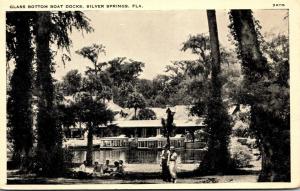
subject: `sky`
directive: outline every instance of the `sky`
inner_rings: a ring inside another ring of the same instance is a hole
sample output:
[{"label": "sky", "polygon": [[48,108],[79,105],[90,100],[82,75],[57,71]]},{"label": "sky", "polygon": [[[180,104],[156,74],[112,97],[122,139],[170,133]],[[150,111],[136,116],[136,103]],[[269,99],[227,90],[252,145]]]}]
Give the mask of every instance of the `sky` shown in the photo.
[{"label": "sky", "polygon": [[[153,79],[156,75],[164,73],[166,65],[170,65],[172,61],[198,58],[189,51],[185,52],[180,51],[183,42],[187,40],[189,36],[203,33],[208,35],[208,24],[205,10],[183,10],[161,11],[146,11],[86,11],[85,14],[91,20],[90,23],[94,29],[94,33],[84,34],[80,32],[73,31],[71,38],[73,42],[71,49],[71,61],[63,65],[61,61],[60,54],[55,58],[57,64],[54,78],[60,80],[69,71],[73,69],[77,69],[83,74],[87,66],[92,66],[91,62],[74,52],[85,46],[89,46],[94,43],[99,44],[103,44],[106,48],[106,54],[99,57],[99,62],[109,61],[117,57],[124,57],[145,63],[144,71],[141,73],[140,78]],[[288,34],[288,19],[283,19],[287,14],[287,10],[254,10],[254,17],[259,20],[262,27],[261,32],[263,34],[267,32],[280,33]],[[219,40],[222,45],[229,48],[234,48],[229,39],[230,34],[228,27],[229,23],[228,10],[216,10]]]}]

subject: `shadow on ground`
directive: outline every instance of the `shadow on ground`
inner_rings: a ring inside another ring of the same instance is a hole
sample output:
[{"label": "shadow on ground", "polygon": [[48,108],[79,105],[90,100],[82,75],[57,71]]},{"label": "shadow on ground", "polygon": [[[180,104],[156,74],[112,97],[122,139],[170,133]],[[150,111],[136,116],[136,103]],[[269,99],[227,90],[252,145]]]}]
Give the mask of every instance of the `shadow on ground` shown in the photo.
[{"label": "shadow on ground", "polygon": [[[128,172],[124,177],[120,178],[115,177],[107,176],[85,179],[79,179],[66,177],[58,178],[51,178],[37,177],[33,174],[21,174],[16,171],[12,171],[8,173],[7,184],[111,184],[109,183],[116,184],[159,184],[164,183],[161,179],[161,173],[155,172],[145,172],[141,173],[137,172]],[[229,174],[220,174],[216,175],[202,176],[198,175],[195,171],[181,172],[178,173],[178,183],[209,183],[228,182],[232,182],[255,181],[260,171],[246,170],[237,170]]]}]

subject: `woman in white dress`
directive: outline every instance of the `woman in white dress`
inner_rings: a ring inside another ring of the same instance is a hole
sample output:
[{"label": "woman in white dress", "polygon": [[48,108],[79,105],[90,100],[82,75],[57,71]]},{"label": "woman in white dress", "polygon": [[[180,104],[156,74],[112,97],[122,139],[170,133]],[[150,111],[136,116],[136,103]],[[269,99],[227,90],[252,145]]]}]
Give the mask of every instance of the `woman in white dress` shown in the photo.
[{"label": "woman in white dress", "polygon": [[169,170],[172,180],[173,183],[176,183],[177,176],[177,172],[176,161],[178,156],[176,152],[175,153],[175,148],[176,147],[172,146],[170,148],[170,152],[169,163],[168,161],[169,165]]}]

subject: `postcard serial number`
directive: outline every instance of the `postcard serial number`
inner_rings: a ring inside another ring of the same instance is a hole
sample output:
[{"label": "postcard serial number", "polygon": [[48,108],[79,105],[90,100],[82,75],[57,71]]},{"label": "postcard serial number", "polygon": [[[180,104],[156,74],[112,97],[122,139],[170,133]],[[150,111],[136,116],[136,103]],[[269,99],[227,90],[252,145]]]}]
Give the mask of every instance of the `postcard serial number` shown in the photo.
[{"label": "postcard serial number", "polygon": [[273,3],[273,7],[285,7],[285,4],[281,3]]}]

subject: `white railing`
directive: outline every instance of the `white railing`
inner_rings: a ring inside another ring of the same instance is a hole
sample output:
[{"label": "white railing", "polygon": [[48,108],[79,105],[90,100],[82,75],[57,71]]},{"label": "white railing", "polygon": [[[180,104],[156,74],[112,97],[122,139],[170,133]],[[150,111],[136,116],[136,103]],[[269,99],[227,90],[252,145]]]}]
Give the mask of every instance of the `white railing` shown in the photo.
[{"label": "white railing", "polygon": [[[104,137],[102,138],[98,138],[93,140],[93,145],[99,145],[101,149],[102,148],[123,147],[128,147],[131,142],[137,142],[137,147],[140,148],[161,148],[167,143],[167,139],[164,137],[159,137],[139,138],[131,140],[130,138],[126,137]],[[71,138],[72,139],[68,139],[64,142],[64,146],[67,147],[71,146],[73,147],[86,146],[87,144],[87,139]],[[185,138],[183,137],[171,137],[170,140],[170,144],[175,147],[178,148],[184,147]]]}]

